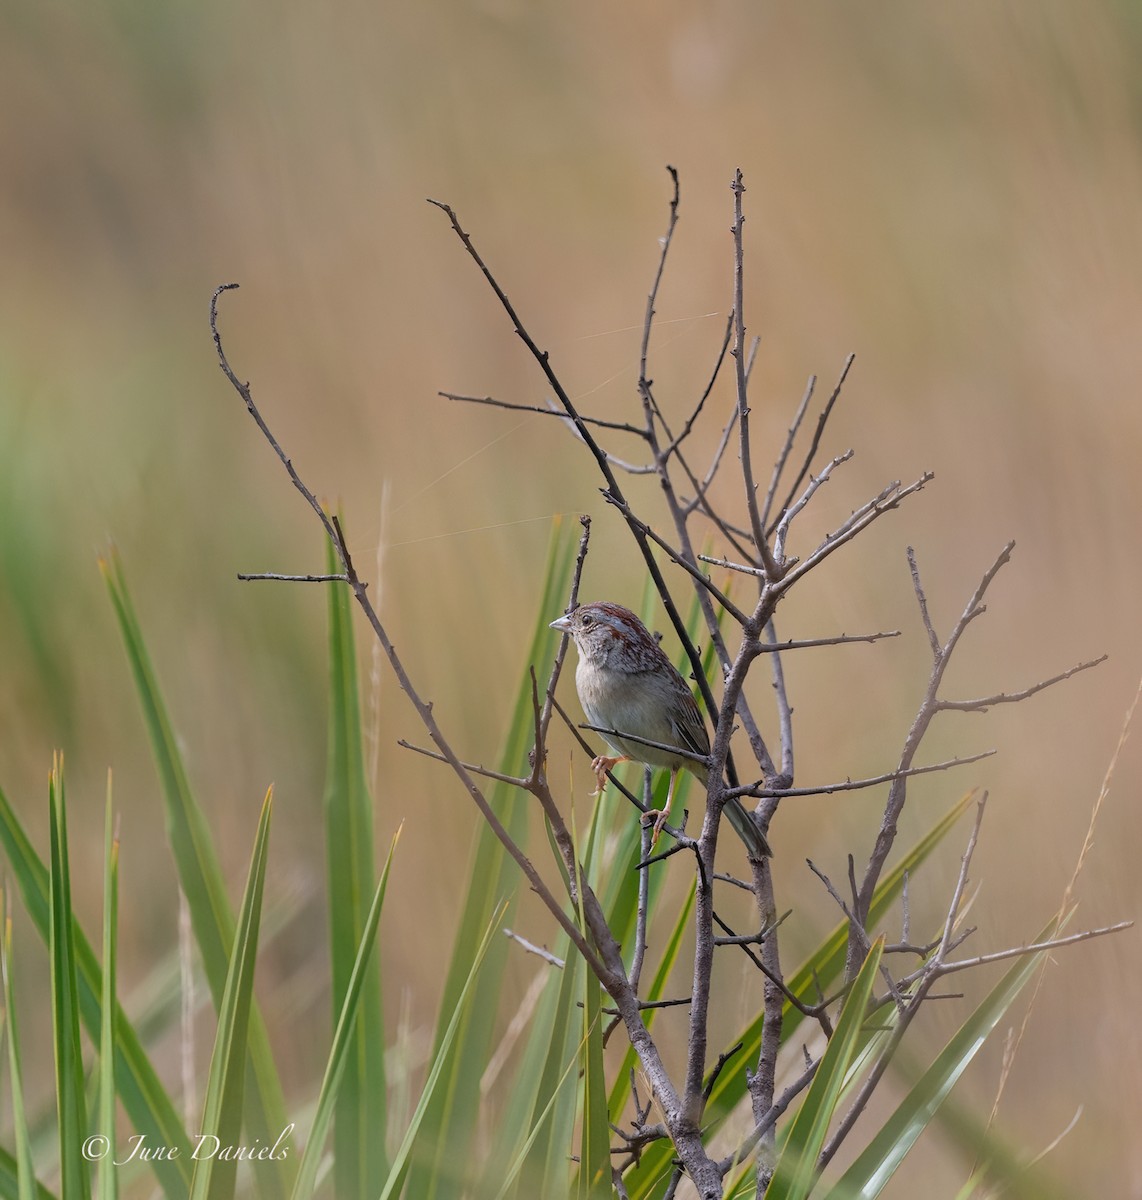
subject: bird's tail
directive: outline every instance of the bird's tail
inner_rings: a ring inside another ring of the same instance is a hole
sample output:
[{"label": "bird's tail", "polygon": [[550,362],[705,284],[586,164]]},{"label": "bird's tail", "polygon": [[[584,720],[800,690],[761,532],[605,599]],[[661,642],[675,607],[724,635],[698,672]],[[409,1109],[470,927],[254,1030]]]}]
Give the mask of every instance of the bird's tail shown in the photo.
[{"label": "bird's tail", "polygon": [[751,813],[749,813],[737,797],[733,797],[726,802],[723,810],[724,814],[744,843],[751,859],[758,860],[765,857],[772,857],[773,853],[765,836]]}]

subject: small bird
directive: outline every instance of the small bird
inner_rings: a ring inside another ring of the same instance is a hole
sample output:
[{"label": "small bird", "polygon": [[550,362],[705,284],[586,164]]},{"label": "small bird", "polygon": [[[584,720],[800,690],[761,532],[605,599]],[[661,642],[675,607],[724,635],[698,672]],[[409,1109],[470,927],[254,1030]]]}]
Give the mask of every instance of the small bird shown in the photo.
[{"label": "small bird", "polygon": [[[667,820],[679,769],[688,769],[705,788],[709,778],[706,764],[668,747],[705,757],[711,752],[707,728],[687,683],[634,612],[614,603],[598,602],[580,605],[551,623],[551,627],[573,636],[578,652],[576,679],[577,692],[589,724],[616,732],[602,735],[617,756],[597,756],[591,764],[601,790],[607,772],[619,762],[630,761],[670,768],[670,781],[665,809],[645,814],[655,819],[654,840]],[[735,796],[722,809],[754,860],[773,854],[759,826]],[[654,747],[633,737],[660,744]]]}]

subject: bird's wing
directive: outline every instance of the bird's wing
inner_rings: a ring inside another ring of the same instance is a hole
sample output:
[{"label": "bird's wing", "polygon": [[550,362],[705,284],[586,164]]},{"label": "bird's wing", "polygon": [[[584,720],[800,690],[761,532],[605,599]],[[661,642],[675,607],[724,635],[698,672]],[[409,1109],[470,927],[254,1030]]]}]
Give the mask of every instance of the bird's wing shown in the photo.
[{"label": "bird's wing", "polygon": [[689,749],[698,754],[708,755],[710,751],[710,742],[706,724],[690,691],[683,681],[679,678],[680,688],[676,700],[672,707],[671,723],[678,737],[678,745],[682,748]]}]

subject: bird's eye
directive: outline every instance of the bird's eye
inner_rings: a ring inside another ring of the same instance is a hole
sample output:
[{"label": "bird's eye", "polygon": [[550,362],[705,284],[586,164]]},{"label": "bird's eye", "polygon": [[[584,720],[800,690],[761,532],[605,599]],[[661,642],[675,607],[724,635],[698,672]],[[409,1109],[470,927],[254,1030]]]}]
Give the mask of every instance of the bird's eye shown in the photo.
[{"label": "bird's eye", "polygon": [[588,626],[593,623],[593,617],[589,614],[584,614],[582,618],[582,622],[583,626]]}]

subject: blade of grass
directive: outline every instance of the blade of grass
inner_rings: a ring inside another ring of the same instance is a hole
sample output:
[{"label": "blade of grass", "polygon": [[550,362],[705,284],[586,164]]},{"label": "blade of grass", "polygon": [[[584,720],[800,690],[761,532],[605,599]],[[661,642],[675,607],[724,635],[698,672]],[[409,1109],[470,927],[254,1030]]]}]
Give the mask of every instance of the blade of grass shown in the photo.
[{"label": "blade of grass", "polygon": [[[0,1199],[5,1200],[28,1200],[22,1189],[24,1177],[20,1173],[20,1169],[17,1162],[9,1152],[0,1147]],[[43,1185],[33,1181],[35,1192],[27,1194],[34,1200],[56,1200],[55,1195]]]},{"label": "blade of grass", "polygon": [[[116,1081],[121,1099],[135,1131],[151,1144],[178,1149],[178,1156],[153,1160],[151,1167],[169,1200],[186,1200],[191,1172],[191,1144],[173,1104],[142,1047],[137,1034],[120,1005],[115,1008]],[[29,916],[45,944],[49,943],[51,918],[50,877],[48,868],[40,858],[6,797],[0,790],[0,838]],[[92,948],[74,916],[72,920],[79,992],[80,1015],[90,1038],[99,1040],[101,1028],[101,971]]]},{"label": "blade of grass", "polygon": [[60,1156],[60,1176],[63,1195],[81,1197],[90,1194],[88,1168],[81,1149],[88,1132],[84,1087],[85,1080],[79,1031],[78,989],[73,938],[67,839],[66,806],[62,760],[57,756],[53,764],[49,786],[51,866],[51,995],[56,1073],[56,1093]]},{"label": "blade of grass", "polygon": [[[313,1193],[317,1171],[330,1123],[333,1119],[339,1091],[343,1085],[345,1071],[355,1049],[352,1031],[355,1027],[368,978],[376,978],[376,972],[369,970],[394,853],[400,834],[399,828],[392,840],[388,854],[367,915],[352,970],[341,1006],[331,1049],[317,1101],[313,1122],[294,1184],[291,1200],[307,1200]],[[380,1130],[372,1130],[374,1138]]]},{"label": "blade of grass", "polygon": [[[969,1165],[976,1164],[972,1172],[973,1187],[988,1184],[985,1194],[1002,1196],[1007,1200],[1062,1200],[1070,1194],[1037,1163],[1029,1151],[1014,1146],[993,1127],[988,1126],[985,1113],[981,1113],[972,1102],[958,1100],[954,1092],[944,1099],[935,1116],[933,1126],[964,1155]],[[904,1047],[899,1047],[892,1061],[893,1073],[913,1085],[922,1073],[902,1060]]]},{"label": "blade of grass", "polygon": [[[442,1076],[424,1115],[424,1143],[434,1149],[410,1162],[407,1194],[421,1200],[461,1200],[464,1184],[452,1165],[468,1162],[482,1101],[480,1084],[495,1033],[508,947],[507,938],[495,940],[476,982],[476,1001],[465,1007],[459,1034],[452,1039],[449,1061],[441,1065]],[[452,950],[435,1037],[434,1062],[439,1058],[445,1035],[458,1008],[458,998],[471,975],[473,952],[489,919],[505,897],[512,897],[506,912],[510,921],[519,879],[517,869],[490,828],[481,822],[475,837],[472,863],[465,891],[465,906]],[[536,667],[537,677],[543,679],[560,637],[547,625],[564,607],[573,559],[573,542],[565,525],[557,520],[552,534],[541,596],[526,661]],[[524,670],[498,765],[502,771],[512,773],[526,769],[526,757],[533,740],[530,679]],[[493,784],[485,794],[500,820],[517,843],[527,842],[529,796],[504,784]]]},{"label": "blade of grass", "polygon": [[[472,1004],[475,993],[475,984],[490,946],[507,910],[507,902],[502,902],[493,912],[479,943],[468,975],[434,1058],[420,1098],[391,1166],[388,1178],[378,1200],[389,1200],[396,1195],[403,1180],[405,1165],[418,1138],[425,1115],[449,1062],[449,1051],[460,1027],[465,1010]],[[464,1173],[462,1169],[456,1173],[457,1182],[463,1183]]]},{"label": "blade of grass", "polygon": [[[569,940],[562,934],[552,951],[566,963],[564,969],[552,971],[533,1021],[529,1038],[507,1093],[502,1132],[485,1167],[483,1185],[475,1194],[480,1197],[495,1194],[502,1200],[513,1200],[521,1186],[525,1196],[543,1195],[543,1174],[554,1140],[561,1137],[564,1148],[569,1144],[570,1132],[563,1128],[554,1133],[555,1117],[560,1099],[570,1090],[566,1085],[568,1071],[565,1064],[579,1065],[578,1051],[571,1039],[576,998],[580,989],[576,981],[579,964],[569,953]],[[572,1102],[570,1122],[574,1122],[574,1106]]]},{"label": "blade of grass", "polygon": [[581,1047],[571,1057],[543,1109],[538,1113],[530,1127],[530,1131],[507,1169],[503,1183],[492,1200],[505,1200],[510,1195],[515,1195],[515,1187],[527,1158],[536,1139],[548,1120],[560,1091],[579,1062],[581,1053]]},{"label": "blade of grass", "polygon": [[[1031,977],[1044,951],[1018,960],[976,1009],[920,1078],[886,1123],[844,1174],[829,1194],[837,1200],[871,1200],[878,1195],[928,1124],[967,1066]],[[1035,940],[1042,941],[1052,937],[1059,922],[1051,921]]]},{"label": "blade of grass", "polygon": [[105,819],[104,864],[103,962],[99,1064],[99,1133],[107,1139],[107,1152],[99,1162],[97,1200],[117,1200],[116,1145],[115,1133],[116,1117],[116,1099],[114,1055],[118,905],[118,866],[119,842],[113,831],[112,790],[110,770],[108,774]]},{"label": "blade of grass", "polygon": [[766,1200],[806,1200],[816,1181],[818,1170],[817,1160],[824,1143],[833,1114],[841,1095],[848,1069],[859,1047],[860,1036],[882,956],[885,940],[882,935],[873,944],[844,1003],[833,1034],[807,1093],[793,1121],[766,1193]]},{"label": "blade of grass", "polygon": [[[328,749],[324,800],[332,978],[331,1005],[335,1014],[344,1008],[367,920],[368,898],[375,885],[373,805],[368,786],[363,744],[351,595],[348,585],[333,583],[327,586],[328,608],[330,695]],[[376,1133],[386,1127],[386,1088],[384,1062],[384,1026],[379,969],[364,976],[338,1087],[334,1119],[334,1193],[342,1200],[373,1200],[386,1176],[385,1140]],[[332,575],[338,568],[331,542],[326,545],[327,571]]]},{"label": "blade of grass", "polygon": [[[263,804],[219,1012],[191,1190],[191,1200],[232,1200],[236,1179],[237,1159],[221,1157],[226,1148],[240,1144],[248,1033],[253,1000],[253,986],[265,877],[273,789],[269,790]],[[214,1153],[210,1153],[206,1137],[215,1139]]]},{"label": "blade of grass", "polygon": [[[582,1094],[579,1165],[576,1192],[578,1200],[603,1200],[611,1194],[610,1167],[610,1135],[603,1061],[601,998],[601,987],[594,973],[584,969],[582,992],[582,1040],[581,1044]],[[584,865],[579,851],[572,799],[570,827],[576,873],[577,924],[582,931],[587,928],[583,907],[585,873],[589,876],[597,845],[603,802],[601,791],[594,808]]]},{"label": "blade of grass", "polygon": [[[8,1041],[8,1056],[12,1102],[13,1131],[16,1146],[15,1173],[15,1186],[11,1192],[5,1192],[0,1182],[0,1194],[17,1196],[17,1200],[35,1200],[37,1189],[25,1110],[17,1024],[10,967],[11,953],[12,923],[8,904],[6,899],[3,936],[0,946],[0,971],[3,977],[4,999]],[[4,1167],[0,1164],[0,1176]]]},{"label": "blade of grass", "polygon": [[[169,840],[216,1011],[220,1009],[234,940],[235,922],[208,822],[193,793],[132,603],[120,559],[113,549],[100,563],[121,632],[162,787]],[[249,1127],[254,1139],[271,1145],[287,1123],[285,1104],[262,1018],[255,1002],[251,1015],[249,1038],[250,1103],[248,1107]],[[288,1159],[281,1172],[257,1172],[257,1180],[266,1200],[283,1200],[293,1168]]]}]

